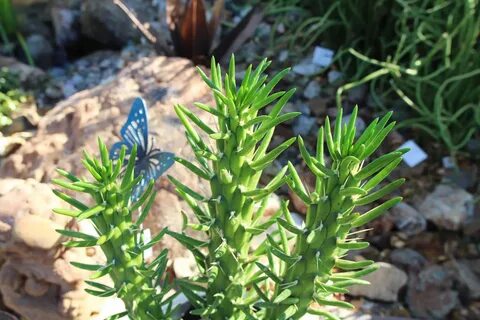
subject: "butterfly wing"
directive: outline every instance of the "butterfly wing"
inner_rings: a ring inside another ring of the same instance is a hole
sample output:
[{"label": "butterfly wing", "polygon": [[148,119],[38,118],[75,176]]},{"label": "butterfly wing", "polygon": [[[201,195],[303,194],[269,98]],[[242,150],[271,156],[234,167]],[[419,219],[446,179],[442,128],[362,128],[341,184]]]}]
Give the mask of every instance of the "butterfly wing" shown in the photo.
[{"label": "butterfly wing", "polygon": [[120,151],[123,146],[125,145],[127,148],[127,153],[131,152],[130,151],[130,148],[125,142],[121,141],[122,142],[118,142],[113,145],[110,150],[110,159],[111,159],[115,160],[119,158]]},{"label": "butterfly wing", "polygon": [[148,112],[145,101],[140,98],[136,98],[133,103],[126,122],[120,131],[122,139],[122,141],[114,144],[110,151],[110,156],[114,159],[118,158],[119,151],[124,144],[127,148],[127,152],[128,154],[136,143],[137,147],[137,157],[140,159],[145,157],[148,151]]},{"label": "butterfly wing", "polygon": [[132,198],[135,202],[143,193],[151,180],[156,180],[173,165],[175,161],[174,159],[175,155],[169,152],[163,152],[158,149],[152,149],[148,154],[146,158],[142,161],[138,162],[138,164],[135,168],[135,176],[138,176],[139,174],[143,174],[143,178],[141,180],[134,189],[132,193]]}]

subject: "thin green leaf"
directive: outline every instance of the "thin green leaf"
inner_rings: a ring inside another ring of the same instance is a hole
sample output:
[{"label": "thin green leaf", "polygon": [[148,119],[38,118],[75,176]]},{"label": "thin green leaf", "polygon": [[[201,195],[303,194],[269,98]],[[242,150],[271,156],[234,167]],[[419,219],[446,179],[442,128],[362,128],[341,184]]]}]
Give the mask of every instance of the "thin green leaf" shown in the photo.
[{"label": "thin green leaf", "polygon": [[392,199],[391,199],[378,206],[377,207],[372,209],[355,219],[352,224],[352,227],[359,227],[369,222],[378,217],[382,214],[387,210],[391,208],[397,204],[402,200],[402,197],[397,197]]}]

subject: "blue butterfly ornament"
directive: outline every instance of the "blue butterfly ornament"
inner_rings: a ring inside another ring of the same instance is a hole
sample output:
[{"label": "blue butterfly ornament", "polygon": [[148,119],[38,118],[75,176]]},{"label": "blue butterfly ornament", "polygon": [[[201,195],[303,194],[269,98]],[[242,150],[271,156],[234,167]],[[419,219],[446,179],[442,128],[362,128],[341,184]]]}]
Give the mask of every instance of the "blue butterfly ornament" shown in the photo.
[{"label": "blue butterfly ornament", "polygon": [[169,152],[163,152],[159,149],[153,147],[153,138],[149,141],[148,118],[148,112],[146,104],[144,100],[140,98],[136,98],[133,103],[126,122],[121,129],[120,133],[122,140],[114,144],[110,151],[110,159],[118,159],[122,146],[126,146],[127,154],[130,154],[132,149],[135,144],[137,145],[137,153],[134,171],[135,177],[143,175],[142,179],[134,188],[132,194],[132,201],[137,200],[143,194],[151,179],[156,180],[175,163],[174,154]]}]

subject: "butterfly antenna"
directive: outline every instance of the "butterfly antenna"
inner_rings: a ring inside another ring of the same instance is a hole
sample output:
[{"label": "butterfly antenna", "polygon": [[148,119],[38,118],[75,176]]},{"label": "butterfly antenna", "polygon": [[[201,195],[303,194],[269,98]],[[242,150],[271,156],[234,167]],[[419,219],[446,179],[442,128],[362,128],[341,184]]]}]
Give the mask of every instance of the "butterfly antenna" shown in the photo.
[{"label": "butterfly antenna", "polygon": [[149,151],[152,151],[154,149],[155,141],[155,137],[153,136],[151,136],[151,141],[149,149]]}]

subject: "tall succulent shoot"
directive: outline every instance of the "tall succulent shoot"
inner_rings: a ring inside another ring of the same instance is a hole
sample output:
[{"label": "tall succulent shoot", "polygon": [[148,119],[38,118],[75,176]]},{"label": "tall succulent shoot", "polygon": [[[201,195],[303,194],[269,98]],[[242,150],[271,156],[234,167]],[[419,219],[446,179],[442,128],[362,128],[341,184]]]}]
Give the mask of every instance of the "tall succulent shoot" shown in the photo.
[{"label": "tall succulent shoot", "polygon": [[[255,69],[250,66],[238,87],[235,78],[235,63],[232,56],[228,72],[222,80],[220,67],[212,60],[210,79],[200,69],[200,74],[213,93],[216,107],[197,103],[197,107],[212,114],[217,123],[213,129],[185,107],[177,105],[175,109],[186,130],[186,135],[196,157],[196,164],[180,158],[176,160],[210,184],[210,195],[202,195],[170,176],[178,192],[190,206],[198,221],[187,222],[187,226],[206,233],[206,241],[195,239],[183,233],[167,232],[192,251],[199,267],[200,275],[190,279],[179,279],[177,283],[194,307],[192,313],[208,319],[298,319],[307,312],[335,318],[332,314],[314,307],[314,303],[347,307],[352,305],[330,298],[333,293],[345,293],[347,286],[365,282],[358,278],[376,269],[371,261],[349,261],[344,258],[348,251],[367,247],[368,243],[357,240],[351,230],[372,220],[402,199],[394,198],[363,214],[357,213],[354,207],[377,201],[403,183],[403,179],[399,179],[378,190],[374,189],[400,162],[403,151],[396,151],[383,156],[364,166],[366,159],[373,154],[393,127],[393,123],[387,124],[391,114],[374,121],[355,142],[356,108],[348,124],[342,126],[342,114],[337,117],[333,135],[328,118],[318,135],[317,156],[311,156],[300,137],[299,146],[304,160],[316,178],[315,190],[307,190],[291,163],[287,165],[265,187],[258,187],[262,173],[296,138],[291,138],[270,151],[268,147],[277,125],[294,117],[298,113],[281,113],[282,109],[295,90],[273,92],[274,88],[288,70],[282,71],[267,82],[268,77],[264,73],[270,63],[265,60]],[[267,220],[263,216],[268,196],[286,182],[308,207],[305,225],[296,226],[284,202],[280,211]],[[251,244],[253,238],[266,232],[275,223],[279,231],[269,234],[261,246],[253,250]],[[327,165],[324,156],[324,140],[332,162]],[[269,104],[273,104],[271,111],[264,115],[259,112]],[[209,137],[209,143],[201,135]]]},{"label": "tall succulent shoot", "polygon": [[[262,221],[267,196],[282,185],[286,167],[265,187],[257,188],[263,170],[294,142],[296,138],[291,138],[270,151],[267,150],[276,126],[295,117],[298,113],[281,114],[282,109],[295,90],[274,92],[273,89],[289,70],[284,70],[267,82],[267,76],[264,72],[270,64],[266,60],[262,61],[256,69],[248,68],[239,88],[235,79],[235,63],[232,56],[228,72],[223,81],[220,66],[212,59],[210,80],[199,68],[201,76],[212,90],[216,103],[216,107],[196,103],[197,107],[212,114],[216,118],[217,126],[213,128],[204,123],[184,106],[177,105],[175,109],[186,130],[186,136],[199,163],[195,164],[183,159],[177,159],[195,174],[209,182],[211,191],[209,196],[199,194],[171,177],[171,181],[176,185],[178,192],[190,206],[198,219],[199,224],[189,224],[195,229],[204,231],[207,235],[208,241],[199,241],[171,231],[167,232],[191,249],[198,263],[202,276],[195,279],[196,283],[180,281],[179,285],[196,308],[193,312],[209,319],[243,319],[247,315],[254,315],[253,302],[258,298],[252,290],[252,284],[260,280],[256,263],[262,255],[250,252],[250,245],[253,237],[265,231],[276,220]],[[212,143],[206,143],[194,127],[193,123],[208,136]],[[266,115],[259,114],[262,109],[275,102],[270,112]],[[200,250],[203,246],[208,251],[206,255]]]},{"label": "tall succulent shoot", "polygon": [[171,319],[172,307],[171,303],[173,296],[167,298],[166,294],[170,289],[163,274],[167,264],[167,251],[163,251],[155,260],[148,264],[145,261],[144,252],[163,238],[163,231],[146,243],[141,226],[153,202],[155,195],[152,181],[141,197],[135,202],[131,201],[132,190],[142,177],[134,177],[134,170],[137,146],[131,150],[126,168],[122,169],[126,155],[126,147],[122,149],[118,160],[114,163],[109,158],[106,146],[99,140],[101,161],[85,153],[82,161],[92,178],[87,180],[79,178],[63,170],[57,170],[65,179],[53,179],[54,184],[70,191],[84,193],[91,197],[93,205],[88,205],[61,191],[54,190],[56,195],[71,205],[75,209],[54,209],[56,213],[72,217],[78,222],[88,219],[94,225],[97,236],[71,230],[56,230],[63,235],[75,239],[64,243],[68,247],[100,247],[105,255],[107,261],[105,265],[93,265],[72,261],[73,266],[93,272],[90,280],[109,275],[113,281],[113,287],[94,281],[85,281],[91,288],[85,291],[97,296],[104,297],[115,295],[123,300],[127,310],[109,318],[113,320],[128,315],[130,319],[146,320],[157,319]]}]

